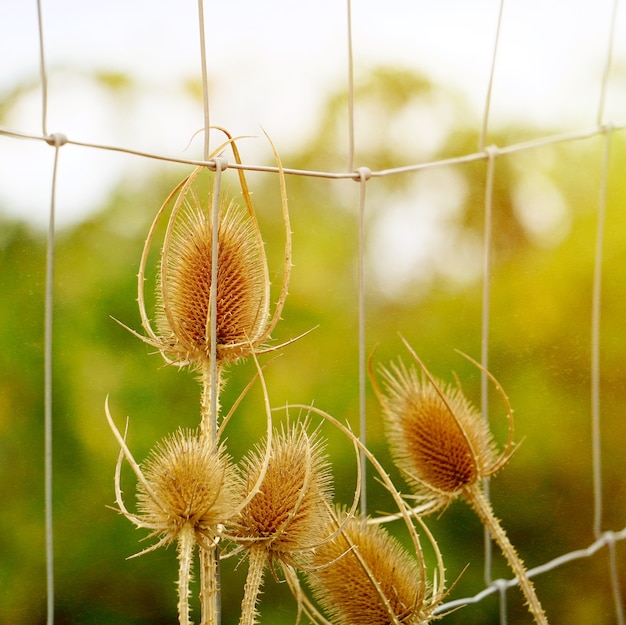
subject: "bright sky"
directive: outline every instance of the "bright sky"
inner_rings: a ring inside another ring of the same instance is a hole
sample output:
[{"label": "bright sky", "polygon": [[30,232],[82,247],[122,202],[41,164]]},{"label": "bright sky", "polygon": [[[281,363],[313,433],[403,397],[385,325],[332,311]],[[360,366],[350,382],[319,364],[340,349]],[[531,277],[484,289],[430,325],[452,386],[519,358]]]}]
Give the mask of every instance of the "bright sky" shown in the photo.
[{"label": "bright sky", "polygon": [[[101,3],[78,0],[42,0],[46,59],[49,71],[48,132],[63,132],[72,139],[116,145],[175,156],[201,157],[201,137],[185,152],[192,135],[203,126],[202,110],[180,89],[185,80],[200,78],[200,61],[197,2],[162,0],[110,0]],[[217,2],[205,0],[207,51],[211,88],[211,122],[228,128],[235,134],[258,134],[263,126],[282,150],[304,140],[315,124],[316,111],[327,93],[347,85],[347,3],[341,0],[318,0],[315,4],[285,0]],[[607,56],[613,0],[509,0],[505,5],[491,112],[492,126],[516,119],[542,127],[587,128],[596,124],[601,78]],[[415,69],[466,94],[472,114],[479,123],[487,87],[500,0],[352,0],[355,79],[377,64],[390,63]],[[98,207],[108,192],[125,175],[147,165],[143,159],[69,147],[63,150],[57,200],[59,223],[68,223]],[[41,142],[20,141],[0,135],[0,208],[42,222],[47,218],[52,150]],[[20,84],[37,82],[40,74],[36,0],[2,0],[0,7],[0,101]],[[612,80],[606,107],[606,119],[624,120],[626,109],[626,9],[622,6],[617,18]],[[26,94],[0,125],[24,132],[41,134],[41,97],[37,87]],[[114,98],[93,84],[88,75],[104,70],[128,74],[140,89]]]}]

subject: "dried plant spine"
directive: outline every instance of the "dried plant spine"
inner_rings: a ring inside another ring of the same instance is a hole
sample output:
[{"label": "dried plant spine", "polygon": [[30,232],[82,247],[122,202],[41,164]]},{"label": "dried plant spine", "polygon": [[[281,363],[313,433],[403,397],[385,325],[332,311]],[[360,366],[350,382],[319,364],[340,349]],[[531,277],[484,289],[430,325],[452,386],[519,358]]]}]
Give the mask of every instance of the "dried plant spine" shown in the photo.
[{"label": "dried plant spine", "polygon": [[400,361],[382,369],[383,391],[374,383],[384,411],[387,434],[395,461],[419,499],[433,502],[433,510],[444,507],[460,496],[471,505],[502,551],[519,581],[530,611],[538,625],[547,625],[548,621],[523,563],[494,513],[483,487],[483,480],[493,475],[507,463],[514,451],[512,411],[503,390],[493,377],[489,376],[496,386],[507,406],[509,423],[509,439],[503,452],[499,456],[487,423],[458,388],[449,387],[432,376],[409,345],[405,343],[415,361],[421,370],[421,375],[414,367],[409,369]]},{"label": "dried plant spine", "polygon": [[268,463],[266,451],[261,445],[247,457],[244,470],[246,482],[250,485],[257,484],[261,475],[264,475],[256,493],[242,510],[233,527],[230,537],[249,554],[249,566],[242,604],[241,625],[253,625],[256,621],[256,607],[266,565],[275,571],[277,565],[287,568],[292,567],[306,567],[310,561],[314,548],[325,540],[325,527],[323,520],[328,513],[332,496],[332,476],[319,433],[308,434],[306,422],[289,424],[272,437]]}]

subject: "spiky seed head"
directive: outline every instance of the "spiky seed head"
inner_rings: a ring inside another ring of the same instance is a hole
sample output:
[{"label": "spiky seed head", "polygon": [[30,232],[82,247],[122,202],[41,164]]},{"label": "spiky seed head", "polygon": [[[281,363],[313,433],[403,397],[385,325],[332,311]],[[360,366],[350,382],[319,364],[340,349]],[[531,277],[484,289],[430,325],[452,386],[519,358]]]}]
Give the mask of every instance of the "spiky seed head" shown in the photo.
[{"label": "spiky seed head", "polygon": [[[399,622],[416,625],[428,622],[432,609],[428,595],[428,587],[417,563],[381,525],[365,524],[361,518],[346,519],[346,513],[341,513],[338,517],[339,524],[343,524],[342,532],[316,549],[312,563],[316,568],[308,573],[308,580],[315,597],[336,625],[388,625]],[[338,522],[332,522],[325,531],[330,535],[339,527]]]},{"label": "spiky seed head", "polygon": [[417,494],[427,499],[436,500],[443,506],[459,495],[468,486],[494,473],[500,465],[491,433],[479,411],[475,409],[458,388],[450,387],[439,381],[420,374],[413,368],[408,370],[401,362],[381,371],[386,391],[381,397],[388,437],[395,460]]},{"label": "spiky seed head", "polygon": [[[270,458],[260,489],[242,511],[234,529],[243,545],[263,544],[270,560],[276,559],[288,564],[303,564],[308,558],[312,549],[325,538],[325,523],[332,496],[332,481],[331,468],[324,451],[323,444],[317,433],[309,434],[306,430],[306,424],[296,423],[275,432],[272,437]],[[250,488],[257,482],[265,463],[265,450],[260,446],[251,452],[246,461],[245,480]]]},{"label": "spiky seed head", "polygon": [[[196,195],[191,193],[178,217],[168,247],[161,252],[166,255],[165,275],[161,277],[157,291],[157,326],[162,345],[161,349],[170,360],[199,366],[210,361],[211,347],[211,322],[210,293],[212,278],[212,219],[202,207]],[[216,354],[219,363],[227,364],[250,355],[251,351],[267,338],[266,328],[269,323],[267,269],[260,239],[248,214],[234,203],[220,205],[218,237],[217,274]]]},{"label": "spiky seed head", "polygon": [[166,438],[155,446],[141,467],[146,482],[139,481],[137,491],[139,518],[145,526],[153,529],[153,535],[160,535],[162,543],[169,543],[177,538],[185,526],[192,526],[198,542],[207,544],[214,536],[218,525],[225,523],[234,513],[237,505],[241,500],[241,483],[229,458],[222,447],[217,448],[205,437],[200,437],[193,431],[181,429]]}]

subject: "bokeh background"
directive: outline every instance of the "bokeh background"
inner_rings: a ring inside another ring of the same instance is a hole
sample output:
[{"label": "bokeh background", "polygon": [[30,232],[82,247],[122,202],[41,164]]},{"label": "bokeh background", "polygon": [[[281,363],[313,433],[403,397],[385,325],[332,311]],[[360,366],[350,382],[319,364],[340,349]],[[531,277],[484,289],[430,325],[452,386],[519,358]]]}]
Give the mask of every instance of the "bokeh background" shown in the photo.
[{"label": "bokeh background", "polygon": [[[486,145],[505,146],[613,122],[608,177],[602,175],[606,135],[597,134],[498,156],[495,169],[489,366],[506,390],[515,411],[518,453],[492,484],[493,507],[529,567],[593,542],[590,401],[591,303],[599,205],[606,180],[606,227],[602,270],[601,367],[603,529],[622,530],[626,524],[626,332],[626,183],[626,138],[622,123],[626,106],[626,15],[618,13],[606,101],[599,105],[610,34],[612,2],[505,5]],[[113,511],[113,473],[118,450],[103,415],[106,395],[119,424],[130,416],[129,443],[138,459],[175,427],[198,424],[200,387],[188,372],[174,370],[113,319],[139,329],[136,278],[143,241],[156,210],[190,167],[108,151],[67,146],[60,153],[54,311],[54,493],[57,623],[140,625],[176,622],[174,548],[125,560],[146,546],[142,533]],[[377,364],[406,355],[399,333],[411,343],[435,375],[452,382],[457,374],[469,398],[480,403],[480,375],[455,350],[480,356],[485,159],[371,179],[366,195],[366,346]],[[159,2],[112,2],[99,7],[68,0],[43,3],[45,50],[49,73],[48,129],[81,141],[120,146],[176,157],[201,158],[203,117],[196,6]],[[45,142],[0,135],[0,624],[45,623],[43,475],[43,318],[45,237],[53,154]],[[496,2],[404,2],[352,4],[355,78],[355,165],[378,170],[476,153],[478,147],[500,4]],[[271,153],[260,127],[267,129],[288,168],[342,173],[348,164],[346,5],[328,1],[309,6],[278,1],[261,4],[244,2],[206,8],[211,121],[247,138],[240,143],[244,161],[271,164]],[[357,427],[359,407],[357,307],[358,183],[289,175],[294,261],[289,297],[274,338],[277,345],[314,327],[267,367],[266,379],[273,406],[310,402]],[[7,0],[0,9],[0,127],[41,135],[41,90],[36,5]],[[572,562],[538,578],[535,584],[549,616],[556,622],[616,623],[605,548],[593,557]],[[450,580],[459,578],[449,598],[472,595],[483,587],[483,528],[461,501],[427,522],[440,544]],[[277,288],[284,243],[276,176],[256,172],[248,176]],[[264,415],[257,387],[242,402],[227,435],[232,455],[238,459],[263,435]],[[349,502],[355,480],[351,447],[327,427],[338,500]],[[269,575],[261,607],[261,622],[294,623],[294,600]],[[237,622],[246,565],[224,562],[224,624]],[[445,617],[444,623],[499,623],[499,602],[493,597]],[[368,443],[393,475],[375,397],[367,387]],[[223,404],[231,405],[255,371],[249,363],[231,368]],[[531,622],[516,590],[508,592],[508,623]],[[491,419],[500,441],[505,439],[504,405],[490,395]],[[373,476],[369,483],[371,511],[387,511],[389,506]],[[622,589],[626,588],[626,544],[615,546]],[[498,554],[494,555],[494,577],[511,577]],[[225,172],[226,190],[238,194],[237,175]],[[132,502],[133,480],[125,473],[124,491]]]}]

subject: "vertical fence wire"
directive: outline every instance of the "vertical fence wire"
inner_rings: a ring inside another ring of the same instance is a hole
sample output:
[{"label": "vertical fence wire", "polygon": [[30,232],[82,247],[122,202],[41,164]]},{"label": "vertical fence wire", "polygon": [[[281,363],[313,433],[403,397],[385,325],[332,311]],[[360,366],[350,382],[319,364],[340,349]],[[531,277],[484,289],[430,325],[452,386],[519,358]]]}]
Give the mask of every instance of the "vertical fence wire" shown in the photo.
[{"label": "vertical fence wire", "polygon": [[[366,357],[365,276],[365,209],[366,185],[371,173],[368,168],[359,168],[358,173],[359,190],[358,211],[357,311],[358,319],[358,382],[359,404],[359,439],[364,448],[367,443],[366,379]],[[348,136],[348,171],[352,171],[354,167],[355,134],[354,125],[355,101],[354,96],[354,67],[352,29],[352,9],[351,0],[347,0],[347,42],[348,110],[347,114]],[[359,457],[361,475],[360,494],[360,510],[363,521],[367,516],[367,459],[361,451]]]},{"label": "vertical fence wire", "polygon": [[[366,168],[359,168],[359,218],[358,235],[359,239],[358,248],[358,360],[359,382],[359,438],[363,446],[367,446],[366,384],[367,380],[366,371],[366,289],[365,262],[366,236],[365,219],[367,182],[371,172]],[[359,458],[361,469],[361,481],[360,504],[362,517],[364,521],[367,514],[367,463],[364,452],[359,452]]]},{"label": "vertical fence wire", "polygon": [[[492,146],[487,149],[487,165],[485,185],[484,217],[483,232],[483,249],[481,323],[481,411],[482,417],[485,421],[489,420],[488,386],[489,380],[487,373],[489,366],[489,347],[491,280],[491,260],[493,213],[493,197],[497,148]],[[484,579],[487,586],[492,582],[492,540],[488,530],[484,527]],[[486,496],[489,498],[490,483],[488,477],[483,482]]]},{"label": "vertical fence wire", "polygon": [[[601,535],[603,522],[603,501],[602,464],[600,383],[601,379],[601,322],[602,300],[602,276],[610,164],[611,146],[614,128],[609,124],[604,127],[604,148],[602,156],[594,263],[592,295],[591,338],[591,420],[593,493],[593,532],[596,539]],[[611,13],[605,63],[603,69],[598,106],[597,123],[599,127],[603,126],[605,119],[605,112],[609,81],[612,68],[619,0],[614,0]],[[615,543],[613,539],[608,543],[609,553],[609,578],[614,601],[616,621],[617,625],[624,625],[624,611],[615,550]]]},{"label": "vertical fence wire", "polygon": [[[493,200],[493,187],[495,171],[495,149],[490,147],[487,151],[487,170],[485,186],[485,193],[483,239],[483,266],[482,270],[483,282],[481,312],[481,364],[484,369],[481,373],[481,412],[483,420],[488,421],[488,378],[485,372],[488,370],[489,346],[490,304],[491,252]],[[489,74],[481,127],[479,137],[479,151],[485,150],[488,131],[496,63],[498,55],[505,0],[501,0],[499,8]],[[493,545],[489,531],[485,527],[483,531],[484,551],[484,579],[487,586],[492,580]],[[490,481],[487,477],[483,482],[486,498],[490,496]],[[504,605],[501,601],[501,610],[505,610]]]},{"label": "vertical fence wire", "polygon": [[[46,625],[53,625],[55,608],[54,549],[53,488],[53,430],[52,426],[53,414],[52,380],[53,368],[53,319],[54,285],[55,233],[55,205],[57,172],[59,149],[57,144],[55,151],[49,210],[49,220],[46,249],[45,297],[44,306],[44,505],[45,527],[46,577]],[[48,97],[48,83],[43,30],[43,13],[41,0],[37,0],[37,7],[41,101],[41,120],[42,136],[47,137]]]},{"label": "vertical fence wire", "polygon": [[204,134],[204,161],[209,160],[210,150],[210,119],[209,98],[208,75],[206,43],[206,35],[204,13],[204,4],[203,0],[198,0],[198,18],[201,64],[201,73],[203,100]]},{"label": "vertical fence wire", "polygon": [[53,393],[52,389],[53,361],[53,322],[54,288],[55,236],[55,204],[59,146],[56,146],[55,151],[50,200],[46,263],[45,291],[44,350],[44,441],[45,454],[44,469],[45,491],[45,525],[46,547],[46,580],[47,602],[47,625],[54,625],[54,539],[53,508]]},{"label": "vertical fence wire", "polygon": [[347,121],[348,129],[348,171],[354,170],[354,152],[355,148],[354,123],[354,63],[353,50],[352,27],[352,5],[351,0],[347,0],[347,63],[348,85],[348,117]]},{"label": "vertical fence wire", "polygon": [[[612,131],[609,126],[604,134],[604,149],[602,155],[594,263],[592,294],[591,337],[591,433],[593,489],[593,532],[596,539],[602,535],[603,515],[602,443],[601,432],[601,322],[602,300],[602,281],[604,246],[609,177]],[[620,587],[615,556],[614,541],[609,546],[609,573],[615,608],[617,623],[622,625],[624,620]]]},{"label": "vertical fence wire", "polygon": [[613,539],[608,542],[609,556],[609,566],[612,594],[613,592],[616,618],[616,625],[624,625],[625,620],[624,613],[624,607],[619,579],[619,574],[616,553],[616,547],[615,540]]},{"label": "vertical fence wire", "polygon": [[490,70],[484,108],[482,123],[479,138],[479,144],[478,148],[480,152],[485,149],[486,142],[487,138],[493,88],[496,63],[498,54],[505,0],[501,0],[498,16]]},{"label": "vertical fence wire", "polygon": [[600,536],[602,529],[603,504],[602,481],[600,390],[601,308],[603,253],[605,229],[607,194],[609,164],[610,160],[611,132],[607,132],[604,137],[604,148],[602,157],[600,187],[598,203],[594,265],[593,274],[591,328],[591,386],[590,390],[591,404],[592,473],[593,477],[593,534],[596,539]]},{"label": "vertical fence wire", "polygon": [[613,56],[614,44],[618,10],[619,0],[614,0],[612,8],[611,17],[609,27],[609,35],[607,43],[607,52],[601,81],[599,102],[597,118],[597,122],[599,126],[603,123],[604,119],[607,93],[612,64]]},{"label": "vertical fence wire", "polygon": [[502,583],[498,584],[499,598],[499,625],[507,625],[508,621],[507,602],[507,585]]},{"label": "vertical fence wire", "polygon": [[41,93],[41,119],[42,135],[47,137],[47,120],[48,98],[48,81],[46,64],[45,59],[45,52],[43,32],[43,13],[41,0],[37,0],[38,31],[39,45],[39,62]]}]

